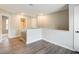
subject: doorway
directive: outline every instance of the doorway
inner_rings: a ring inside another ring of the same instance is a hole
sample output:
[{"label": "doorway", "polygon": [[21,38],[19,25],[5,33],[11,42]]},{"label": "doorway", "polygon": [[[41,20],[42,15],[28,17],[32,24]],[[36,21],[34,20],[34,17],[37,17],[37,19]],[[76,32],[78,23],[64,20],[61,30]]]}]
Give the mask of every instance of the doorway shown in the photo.
[{"label": "doorway", "polygon": [[6,16],[2,16],[2,34],[8,34],[8,17]]},{"label": "doorway", "polygon": [[20,25],[21,33],[21,37],[22,37],[25,44],[26,44],[27,40],[27,19],[25,18],[20,18]]}]

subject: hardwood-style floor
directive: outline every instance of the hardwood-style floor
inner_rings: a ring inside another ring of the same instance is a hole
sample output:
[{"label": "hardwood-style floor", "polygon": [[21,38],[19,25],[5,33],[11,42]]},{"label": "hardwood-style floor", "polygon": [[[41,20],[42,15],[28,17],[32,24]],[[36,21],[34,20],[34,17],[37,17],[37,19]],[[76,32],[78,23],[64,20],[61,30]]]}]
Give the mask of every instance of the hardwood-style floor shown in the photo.
[{"label": "hardwood-style floor", "polygon": [[43,40],[40,40],[36,42],[26,45],[24,41],[21,37],[16,38],[12,39],[10,41],[10,46],[8,47],[3,47],[3,45],[0,45],[0,53],[3,54],[76,54],[76,52],[74,52],[65,48],[61,47],[56,45]]}]

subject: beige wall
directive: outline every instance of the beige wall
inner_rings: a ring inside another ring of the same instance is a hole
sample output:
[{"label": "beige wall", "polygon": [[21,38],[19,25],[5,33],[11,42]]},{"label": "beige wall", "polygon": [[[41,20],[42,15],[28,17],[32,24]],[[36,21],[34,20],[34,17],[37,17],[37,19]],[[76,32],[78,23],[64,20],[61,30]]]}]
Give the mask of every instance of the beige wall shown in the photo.
[{"label": "beige wall", "polygon": [[65,11],[56,12],[52,14],[48,15],[40,16],[38,16],[38,27],[45,28],[60,29],[59,30],[61,29],[64,30],[62,29],[67,30],[69,29],[69,23],[68,14],[68,10],[63,10]]},{"label": "beige wall", "polygon": [[32,28],[30,29],[37,28],[37,17],[28,17],[27,22],[28,22],[27,26],[28,24],[27,28]]}]

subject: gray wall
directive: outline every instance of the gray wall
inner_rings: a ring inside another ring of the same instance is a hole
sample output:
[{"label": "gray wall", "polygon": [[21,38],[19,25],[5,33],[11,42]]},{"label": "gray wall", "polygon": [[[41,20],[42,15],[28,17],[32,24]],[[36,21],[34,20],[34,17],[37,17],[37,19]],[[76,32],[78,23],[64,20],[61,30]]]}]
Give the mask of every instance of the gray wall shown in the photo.
[{"label": "gray wall", "polygon": [[60,30],[69,30],[69,19],[68,15],[69,17],[68,10],[62,10],[64,11],[59,11],[51,14],[42,16],[38,16],[38,27],[43,28],[48,28]]}]

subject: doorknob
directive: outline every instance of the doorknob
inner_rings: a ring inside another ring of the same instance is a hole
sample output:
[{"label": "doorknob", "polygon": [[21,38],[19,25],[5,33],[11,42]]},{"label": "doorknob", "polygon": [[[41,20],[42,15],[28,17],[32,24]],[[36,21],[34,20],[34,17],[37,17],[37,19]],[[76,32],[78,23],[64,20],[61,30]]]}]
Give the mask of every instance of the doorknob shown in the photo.
[{"label": "doorknob", "polygon": [[77,33],[79,33],[79,31],[74,31]]}]

